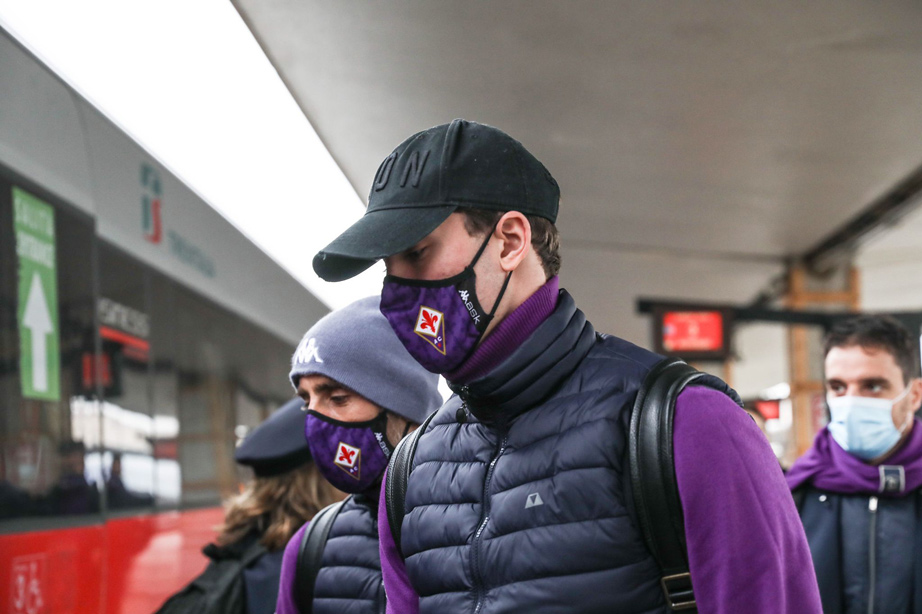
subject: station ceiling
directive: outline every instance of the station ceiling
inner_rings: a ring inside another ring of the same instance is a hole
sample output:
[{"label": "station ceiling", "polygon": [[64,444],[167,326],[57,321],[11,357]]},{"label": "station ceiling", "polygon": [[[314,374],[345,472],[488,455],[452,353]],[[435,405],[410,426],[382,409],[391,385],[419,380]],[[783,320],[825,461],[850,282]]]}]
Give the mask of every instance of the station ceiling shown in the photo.
[{"label": "station ceiling", "polygon": [[785,262],[810,250],[922,164],[922,5],[916,2],[848,3],[818,0],[809,3],[537,0],[474,3],[445,0],[375,3],[326,0],[232,0],[347,178],[364,199],[380,161],[402,140],[418,130],[460,117],[498,126],[524,143],[554,174],[563,191],[559,225],[564,243],[562,280],[599,328],[645,344],[649,339],[645,323],[632,312],[638,295],[747,303],[784,269]]}]

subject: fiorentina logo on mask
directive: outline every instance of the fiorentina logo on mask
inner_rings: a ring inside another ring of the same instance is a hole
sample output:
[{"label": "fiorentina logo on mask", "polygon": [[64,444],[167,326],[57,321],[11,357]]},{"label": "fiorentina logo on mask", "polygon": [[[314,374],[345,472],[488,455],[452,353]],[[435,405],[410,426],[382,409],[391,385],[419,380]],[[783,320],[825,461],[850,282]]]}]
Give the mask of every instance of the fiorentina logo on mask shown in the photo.
[{"label": "fiorentina logo on mask", "polygon": [[446,354],[444,334],[444,315],[443,313],[421,305],[414,332],[426,341],[442,354]]},{"label": "fiorentina logo on mask", "polygon": [[337,450],[335,455],[334,464],[356,480],[360,480],[361,456],[361,450],[357,448],[341,442],[337,445]]}]

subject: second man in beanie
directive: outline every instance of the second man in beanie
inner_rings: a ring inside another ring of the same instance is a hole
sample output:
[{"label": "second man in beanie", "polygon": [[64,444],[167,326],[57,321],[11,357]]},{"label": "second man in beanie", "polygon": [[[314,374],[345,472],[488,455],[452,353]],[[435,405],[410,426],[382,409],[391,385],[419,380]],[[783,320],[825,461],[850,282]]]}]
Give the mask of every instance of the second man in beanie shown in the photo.
[{"label": "second man in beanie", "polygon": [[305,595],[298,587],[298,556],[307,526],[303,527],[286,546],[282,567],[277,614],[293,614],[301,612],[383,611],[384,599],[381,578],[376,515],[381,480],[394,445],[441,405],[436,376],[424,370],[407,352],[379,311],[379,297],[368,297],[325,316],[306,333],[292,359],[291,382],[306,404],[305,435],[316,465],[331,484],[351,495],[333,521],[311,595]]}]

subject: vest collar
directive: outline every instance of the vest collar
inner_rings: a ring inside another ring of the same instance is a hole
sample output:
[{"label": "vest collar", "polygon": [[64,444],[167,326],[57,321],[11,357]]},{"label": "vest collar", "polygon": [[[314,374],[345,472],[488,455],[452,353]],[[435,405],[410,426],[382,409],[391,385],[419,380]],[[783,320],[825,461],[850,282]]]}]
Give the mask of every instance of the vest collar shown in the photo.
[{"label": "vest collar", "polygon": [[596,338],[594,329],[565,290],[560,290],[556,308],[535,330],[531,335],[498,366],[484,376],[463,385],[449,383],[450,388],[457,393],[479,421],[486,423],[503,423],[544,400],[572,373],[589,352]]}]

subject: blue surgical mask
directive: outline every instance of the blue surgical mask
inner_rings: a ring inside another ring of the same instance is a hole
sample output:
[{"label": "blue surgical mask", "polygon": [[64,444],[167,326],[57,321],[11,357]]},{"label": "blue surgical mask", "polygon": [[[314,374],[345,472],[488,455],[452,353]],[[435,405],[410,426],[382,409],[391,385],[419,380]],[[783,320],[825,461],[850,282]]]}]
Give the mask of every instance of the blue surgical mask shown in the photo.
[{"label": "blue surgical mask", "polygon": [[892,409],[895,404],[907,396],[911,388],[907,387],[899,396],[893,399],[885,399],[855,396],[831,396],[826,399],[830,410],[831,420],[827,428],[834,439],[843,449],[855,456],[865,460],[870,460],[881,456],[891,450],[899,441],[908,423],[897,429],[893,424]]}]

